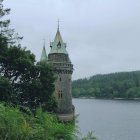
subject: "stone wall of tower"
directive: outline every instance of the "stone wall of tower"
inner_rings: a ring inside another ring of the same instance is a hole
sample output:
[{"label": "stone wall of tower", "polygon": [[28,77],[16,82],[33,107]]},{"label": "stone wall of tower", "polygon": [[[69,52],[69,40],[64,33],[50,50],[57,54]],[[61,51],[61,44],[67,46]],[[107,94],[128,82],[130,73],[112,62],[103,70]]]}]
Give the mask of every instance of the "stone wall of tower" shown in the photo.
[{"label": "stone wall of tower", "polygon": [[73,111],[72,99],[71,86],[71,77],[73,70],[73,66],[70,61],[68,54],[60,54],[55,53],[57,54],[49,54],[48,57],[48,62],[51,63],[54,69],[55,74],[57,78],[55,82],[55,90],[54,94],[56,98],[58,103],[57,112],[57,113],[64,114],[72,113]]},{"label": "stone wall of tower", "polygon": [[55,84],[56,89],[55,90],[55,94],[57,94],[58,107],[57,112],[60,113],[71,113],[72,111],[72,103],[71,88],[71,74],[58,74],[58,76],[57,74],[58,78]]}]

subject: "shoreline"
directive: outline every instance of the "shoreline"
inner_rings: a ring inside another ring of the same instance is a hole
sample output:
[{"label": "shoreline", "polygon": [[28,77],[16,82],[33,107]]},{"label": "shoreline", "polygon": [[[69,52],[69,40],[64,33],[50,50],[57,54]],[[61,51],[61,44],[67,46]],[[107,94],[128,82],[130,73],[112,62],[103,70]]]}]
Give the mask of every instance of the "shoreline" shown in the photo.
[{"label": "shoreline", "polygon": [[97,99],[110,100],[140,100],[140,98],[103,98],[89,97],[73,97],[73,99]]}]

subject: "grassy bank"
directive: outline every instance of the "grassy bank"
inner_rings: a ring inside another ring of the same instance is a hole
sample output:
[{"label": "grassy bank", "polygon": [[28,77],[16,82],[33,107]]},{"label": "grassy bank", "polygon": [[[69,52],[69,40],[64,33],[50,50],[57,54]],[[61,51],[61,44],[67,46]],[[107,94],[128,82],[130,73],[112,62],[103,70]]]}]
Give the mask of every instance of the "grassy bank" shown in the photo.
[{"label": "grassy bank", "polygon": [[28,115],[20,111],[18,108],[14,108],[9,106],[5,106],[2,104],[0,104],[0,139],[3,140],[56,140],[61,138],[68,140],[72,140],[74,136],[74,129],[75,131],[74,125],[69,123],[67,124],[59,123],[56,118],[56,117],[45,112],[45,113],[40,110],[42,109],[38,109],[35,117],[32,115]]},{"label": "grassy bank", "polygon": [[[75,135],[77,135],[77,131],[75,127],[74,123],[62,123],[58,122],[56,117],[53,115],[46,112],[42,112],[42,110],[40,109],[38,109],[35,116],[29,113],[29,114],[21,112],[19,108],[18,107],[16,108],[2,104],[1,102],[0,104],[0,140],[95,140],[95,139],[90,132],[85,138],[79,138]],[[27,112],[29,112],[28,109]]]}]

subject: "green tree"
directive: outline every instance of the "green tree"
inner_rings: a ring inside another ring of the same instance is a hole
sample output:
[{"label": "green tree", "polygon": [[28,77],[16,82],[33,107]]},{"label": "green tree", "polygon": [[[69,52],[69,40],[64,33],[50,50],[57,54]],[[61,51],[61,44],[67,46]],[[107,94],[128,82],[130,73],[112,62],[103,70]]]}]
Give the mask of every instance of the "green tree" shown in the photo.
[{"label": "green tree", "polygon": [[126,93],[126,97],[129,98],[136,98],[140,97],[140,87],[133,87],[129,89],[128,89]]},{"label": "green tree", "polygon": [[[10,10],[11,9],[4,9],[3,6],[3,2],[2,4],[3,0],[0,0],[0,30],[1,28],[0,33],[0,47],[4,49],[5,49],[5,45],[6,47],[8,43],[11,39],[11,32],[13,35],[12,30],[7,29],[10,23],[10,20],[7,20],[3,19],[4,16],[9,14]],[[1,53],[3,53],[2,51]]]},{"label": "green tree", "polygon": [[1,77],[0,75],[0,101],[10,101],[12,97],[13,93],[14,92],[10,82],[9,83],[9,79],[8,81],[5,77]]},{"label": "green tree", "polygon": [[[0,76],[6,78],[6,80],[2,79],[1,78],[0,85],[2,89],[3,87],[3,93],[6,92],[5,94],[9,95],[10,96],[4,96],[4,98],[0,95],[1,100],[7,101],[17,105],[24,106],[28,106],[31,110],[35,110],[38,106],[41,106],[44,110],[53,111],[56,105],[56,103],[53,97],[54,84],[54,77],[52,69],[49,65],[41,63],[40,64],[36,64],[35,57],[35,55],[25,48],[21,48],[21,44],[17,45],[16,44],[17,41],[18,43],[21,38],[17,36],[15,36],[14,30],[10,29],[9,30],[9,26],[10,20],[3,20],[3,17],[8,14],[9,14],[10,10],[11,9],[4,9],[2,4],[3,0],[0,0],[0,29],[1,27],[0,34]],[[6,83],[4,86],[4,82],[6,82],[7,79],[7,86]],[[11,86],[12,90],[10,88],[6,88]],[[11,93],[12,95],[11,97],[10,95]],[[5,90],[4,88],[5,85]]]},{"label": "green tree", "polygon": [[41,107],[46,111],[46,110],[50,112],[50,111],[54,111],[54,110],[56,106],[56,102],[53,96],[54,86],[54,82],[55,78],[54,77],[53,70],[50,65],[49,65],[45,63],[40,63],[35,66],[31,72],[35,71],[33,72],[37,73],[27,80],[24,76],[24,79],[20,78],[23,80],[19,81],[23,83],[19,83],[20,91],[20,93],[18,97],[21,105],[24,104],[24,106],[27,106],[31,108],[29,109],[36,110],[36,108],[40,106]]}]

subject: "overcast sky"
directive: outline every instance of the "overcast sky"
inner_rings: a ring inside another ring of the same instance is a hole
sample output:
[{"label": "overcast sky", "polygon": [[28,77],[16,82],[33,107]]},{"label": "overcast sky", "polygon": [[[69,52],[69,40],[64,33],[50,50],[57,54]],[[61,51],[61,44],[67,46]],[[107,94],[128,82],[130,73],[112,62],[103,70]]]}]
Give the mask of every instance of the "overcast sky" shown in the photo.
[{"label": "overcast sky", "polygon": [[21,43],[29,49],[36,55],[36,59],[39,60],[40,59],[43,43],[44,37],[46,41],[46,49],[48,54],[50,50],[49,45],[50,41],[53,41],[56,33],[57,27],[57,20],[60,19],[60,30],[63,40],[63,41],[67,43],[67,49],[69,53],[71,60],[74,65],[73,79],[88,77],[97,74],[101,74],[114,72],[125,71],[140,70],[140,0],[5,0],[4,5],[6,7],[11,8],[11,13],[9,17],[11,20],[11,27],[15,29],[20,35],[24,37],[23,41]]}]

